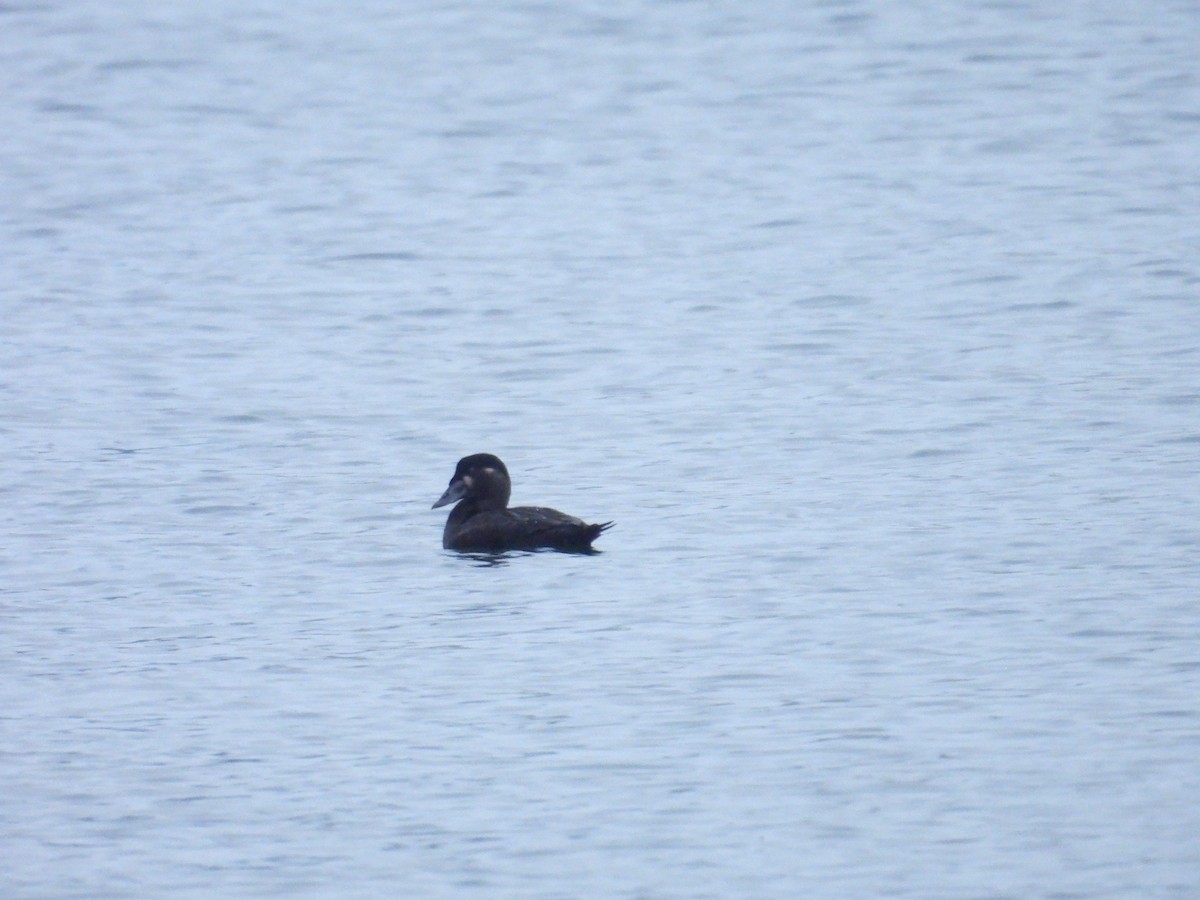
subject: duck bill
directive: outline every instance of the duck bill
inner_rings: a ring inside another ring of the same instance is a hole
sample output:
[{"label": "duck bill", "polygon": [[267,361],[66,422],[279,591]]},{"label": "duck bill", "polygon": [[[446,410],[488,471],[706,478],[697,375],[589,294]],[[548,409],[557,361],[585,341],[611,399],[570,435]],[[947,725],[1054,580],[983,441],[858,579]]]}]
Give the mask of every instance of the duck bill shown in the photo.
[{"label": "duck bill", "polygon": [[466,495],[469,486],[462,480],[456,480],[451,482],[447,489],[439,499],[433,504],[432,508],[435,509],[449,504],[461,499]]}]

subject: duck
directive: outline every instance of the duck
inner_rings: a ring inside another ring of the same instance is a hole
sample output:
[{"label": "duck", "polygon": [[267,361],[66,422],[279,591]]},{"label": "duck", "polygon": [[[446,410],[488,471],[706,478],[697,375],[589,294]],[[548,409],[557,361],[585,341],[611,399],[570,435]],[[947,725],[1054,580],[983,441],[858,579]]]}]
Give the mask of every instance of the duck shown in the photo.
[{"label": "duck", "polygon": [[548,549],[567,552],[594,553],[592,543],[615,523],[589,524],[578,518],[547,507],[508,507],[512,481],[505,465],[495,454],[479,453],[461,458],[446,490],[431,508],[436,509],[457,501],[447,520],[443,534],[443,548],[454,551],[496,553],[514,550],[526,551]]}]

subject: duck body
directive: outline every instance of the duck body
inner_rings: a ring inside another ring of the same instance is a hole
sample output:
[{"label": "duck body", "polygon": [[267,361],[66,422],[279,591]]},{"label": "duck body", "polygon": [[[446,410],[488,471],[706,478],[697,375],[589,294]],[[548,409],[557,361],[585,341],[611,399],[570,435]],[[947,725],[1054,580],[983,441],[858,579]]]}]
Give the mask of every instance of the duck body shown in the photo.
[{"label": "duck body", "polygon": [[448,518],[443,534],[443,548],[451,550],[470,552],[501,552],[509,550],[528,550],[551,549],[569,552],[592,552],[592,542],[614,523],[590,524],[554,509],[543,507],[507,507],[511,491],[511,480],[504,463],[492,454],[477,454],[461,459],[447,489],[434,505],[435,509],[458,501]]}]

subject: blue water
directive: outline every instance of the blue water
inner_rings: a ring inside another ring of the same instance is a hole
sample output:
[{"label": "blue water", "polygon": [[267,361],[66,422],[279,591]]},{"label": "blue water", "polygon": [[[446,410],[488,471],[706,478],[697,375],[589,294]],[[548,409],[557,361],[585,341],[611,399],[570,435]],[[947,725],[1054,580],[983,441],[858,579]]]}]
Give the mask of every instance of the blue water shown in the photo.
[{"label": "blue water", "polygon": [[[3,896],[1185,897],[1200,891],[1200,485],[1200,15],[1192,4],[626,2],[516,5],[29,3],[0,6],[0,886]],[[445,510],[430,511],[462,454],[496,452],[514,473],[514,499],[616,524],[593,557],[521,553],[486,564],[439,549]]]}]

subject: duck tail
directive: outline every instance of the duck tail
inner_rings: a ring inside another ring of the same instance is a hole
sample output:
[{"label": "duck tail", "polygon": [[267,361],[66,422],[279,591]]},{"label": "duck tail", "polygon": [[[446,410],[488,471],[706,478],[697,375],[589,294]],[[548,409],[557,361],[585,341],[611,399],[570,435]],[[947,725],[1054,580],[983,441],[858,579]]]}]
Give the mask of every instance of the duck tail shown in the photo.
[{"label": "duck tail", "polygon": [[589,545],[603,533],[612,528],[616,523],[611,521],[599,524],[592,524],[587,526],[587,540]]}]

